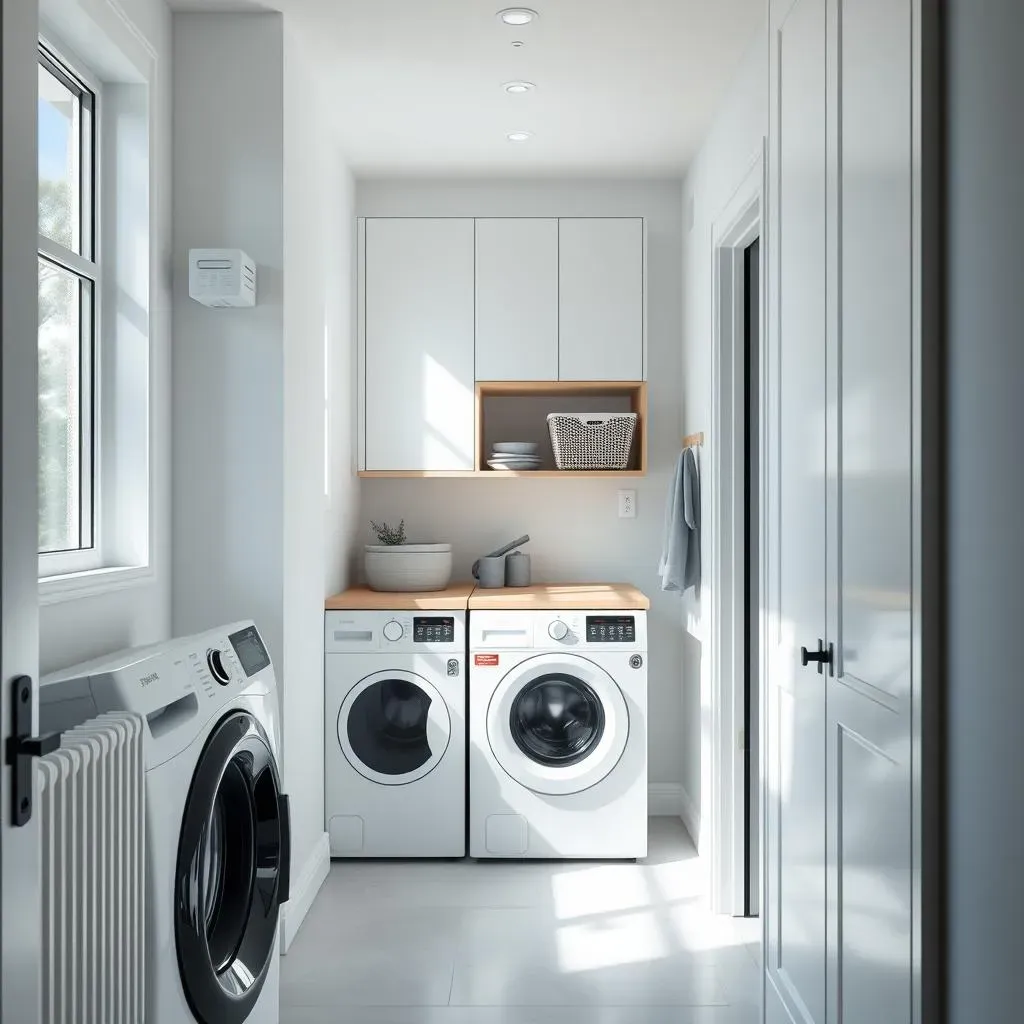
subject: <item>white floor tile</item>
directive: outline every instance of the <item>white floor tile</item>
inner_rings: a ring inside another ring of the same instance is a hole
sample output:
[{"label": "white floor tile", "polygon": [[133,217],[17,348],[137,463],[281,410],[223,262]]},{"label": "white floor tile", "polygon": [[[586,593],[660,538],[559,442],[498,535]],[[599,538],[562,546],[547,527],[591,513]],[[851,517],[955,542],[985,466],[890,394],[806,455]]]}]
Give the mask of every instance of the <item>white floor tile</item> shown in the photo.
[{"label": "white floor tile", "polygon": [[758,1018],[760,923],[712,916],[706,908],[704,871],[682,826],[668,818],[652,820],[650,857],[639,865],[572,862],[337,861],[282,967],[282,1024],[670,1024],[755,1024]]}]

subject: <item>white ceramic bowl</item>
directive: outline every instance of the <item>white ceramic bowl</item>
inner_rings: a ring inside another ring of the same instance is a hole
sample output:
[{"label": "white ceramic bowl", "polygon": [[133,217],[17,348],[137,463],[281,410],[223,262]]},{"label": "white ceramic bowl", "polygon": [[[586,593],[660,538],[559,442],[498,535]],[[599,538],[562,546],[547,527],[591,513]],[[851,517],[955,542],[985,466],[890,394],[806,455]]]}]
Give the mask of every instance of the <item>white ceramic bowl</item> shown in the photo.
[{"label": "white ceramic bowl", "polygon": [[493,452],[501,454],[516,455],[532,455],[536,452],[538,445],[532,442],[498,442],[493,444]]},{"label": "white ceramic bowl", "polygon": [[402,545],[365,545],[364,564],[367,583],[371,590],[385,592],[426,592],[443,590],[448,586],[452,573],[452,546],[448,544],[406,544]]}]

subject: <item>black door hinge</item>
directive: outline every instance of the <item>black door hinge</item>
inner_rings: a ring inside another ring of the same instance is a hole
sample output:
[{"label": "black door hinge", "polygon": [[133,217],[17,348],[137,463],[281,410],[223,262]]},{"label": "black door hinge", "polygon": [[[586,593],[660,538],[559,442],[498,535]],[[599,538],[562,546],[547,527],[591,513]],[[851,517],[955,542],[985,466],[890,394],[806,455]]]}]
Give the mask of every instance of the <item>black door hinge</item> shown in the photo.
[{"label": "black door hinge", "polygon": [[6,763],[12,767],[12,824],[16,827],[24,826],[31,818],[34,793],[34,758],[43,756],[59,748],[62,735],[58,732],[32,737],[32,681],[27,675],[14,678],[12,685],[12,735],[8,738],[6,748]]}]

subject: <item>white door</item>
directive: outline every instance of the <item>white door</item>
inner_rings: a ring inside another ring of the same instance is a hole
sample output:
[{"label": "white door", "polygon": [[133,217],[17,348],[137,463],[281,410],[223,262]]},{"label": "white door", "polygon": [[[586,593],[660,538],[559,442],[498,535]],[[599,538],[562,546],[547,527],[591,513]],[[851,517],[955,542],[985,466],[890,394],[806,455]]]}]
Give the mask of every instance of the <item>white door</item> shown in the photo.
[{"label": "white door", "polygon": [[[37,407],[37,168],[36,124],[38,11],[34,0],[5,1],[0,9],[0,98],[2,105],[2,177],[0,181],[2,240],[0,255],[0,417],[0,499],[0,669],[0,750],[12,734],[14,679],[29,676],[34,725],[37,719],[38,643]],[[2,955],[0,966],[0,1019],[21,1024],[36,1024],[40,1020],[41,950],[40,845],[38,812],[22,827],[13,826],[12,770],[4,757],[0,783],[0,895]]]},{"label": "white door", "polygon": [[800,646],[813,649],[826,635],[826,93],[826,0],[777,0],[771,7],[770,199],[768,477],[768,637],[765,925],[766,1012],[769,1023],[826,1024],[825,780],[825,681],[813,666],[801,667]]},{"label": "white door", "polygon": [[556,380],[558,376],[558,221],[553,218],[498,218],[476,220],[476,379],[481,380]]},{"label": "white door", "polygon": [[609,380],[636,381],[644,379],[644,241],[643,220],[639,218],[562,218],[559,223],[559,380]]},{"label": "white door", "polygon": [[842,138],[831,137],[829,179],[839,184],[829,203],[837,256],[829,290],[841,297],[829,311],[829,417],[829,640],[834,643],[835,674],[822,677],[827,684],[829,1019],[854,1024],[912,1020],[912,671],[915,599],[913,429],[914,414],[914,263],[912,105],[913,0],[859,0],[842,4],[842,30],[830,38],[830,51],[839,53],[837,76],[830,82],[830,125],[841,124]]},{"label": "white door", "polygon": [[365,445],[367,470],[473,470],[475,463],[474,284],[474,223],[472,219],[367,219],[365,234]]}]

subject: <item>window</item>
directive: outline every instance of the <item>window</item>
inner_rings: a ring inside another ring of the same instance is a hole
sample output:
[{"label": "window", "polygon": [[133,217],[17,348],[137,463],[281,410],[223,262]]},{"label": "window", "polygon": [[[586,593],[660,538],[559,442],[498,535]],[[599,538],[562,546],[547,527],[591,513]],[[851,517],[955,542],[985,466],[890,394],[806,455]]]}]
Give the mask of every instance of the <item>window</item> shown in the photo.
[{"label": "window", "polygon": [[96,233],[96,90],[86,86],[84,76],[41,44],[38,71],[38,124],[39,228],[38,256],[39,462],[38,468],[39,508],[38,540],[42,576],[78,571],[99,565],[97,528],[97,478],[94,455],[95,446],[96,350],[100,280]]}]

